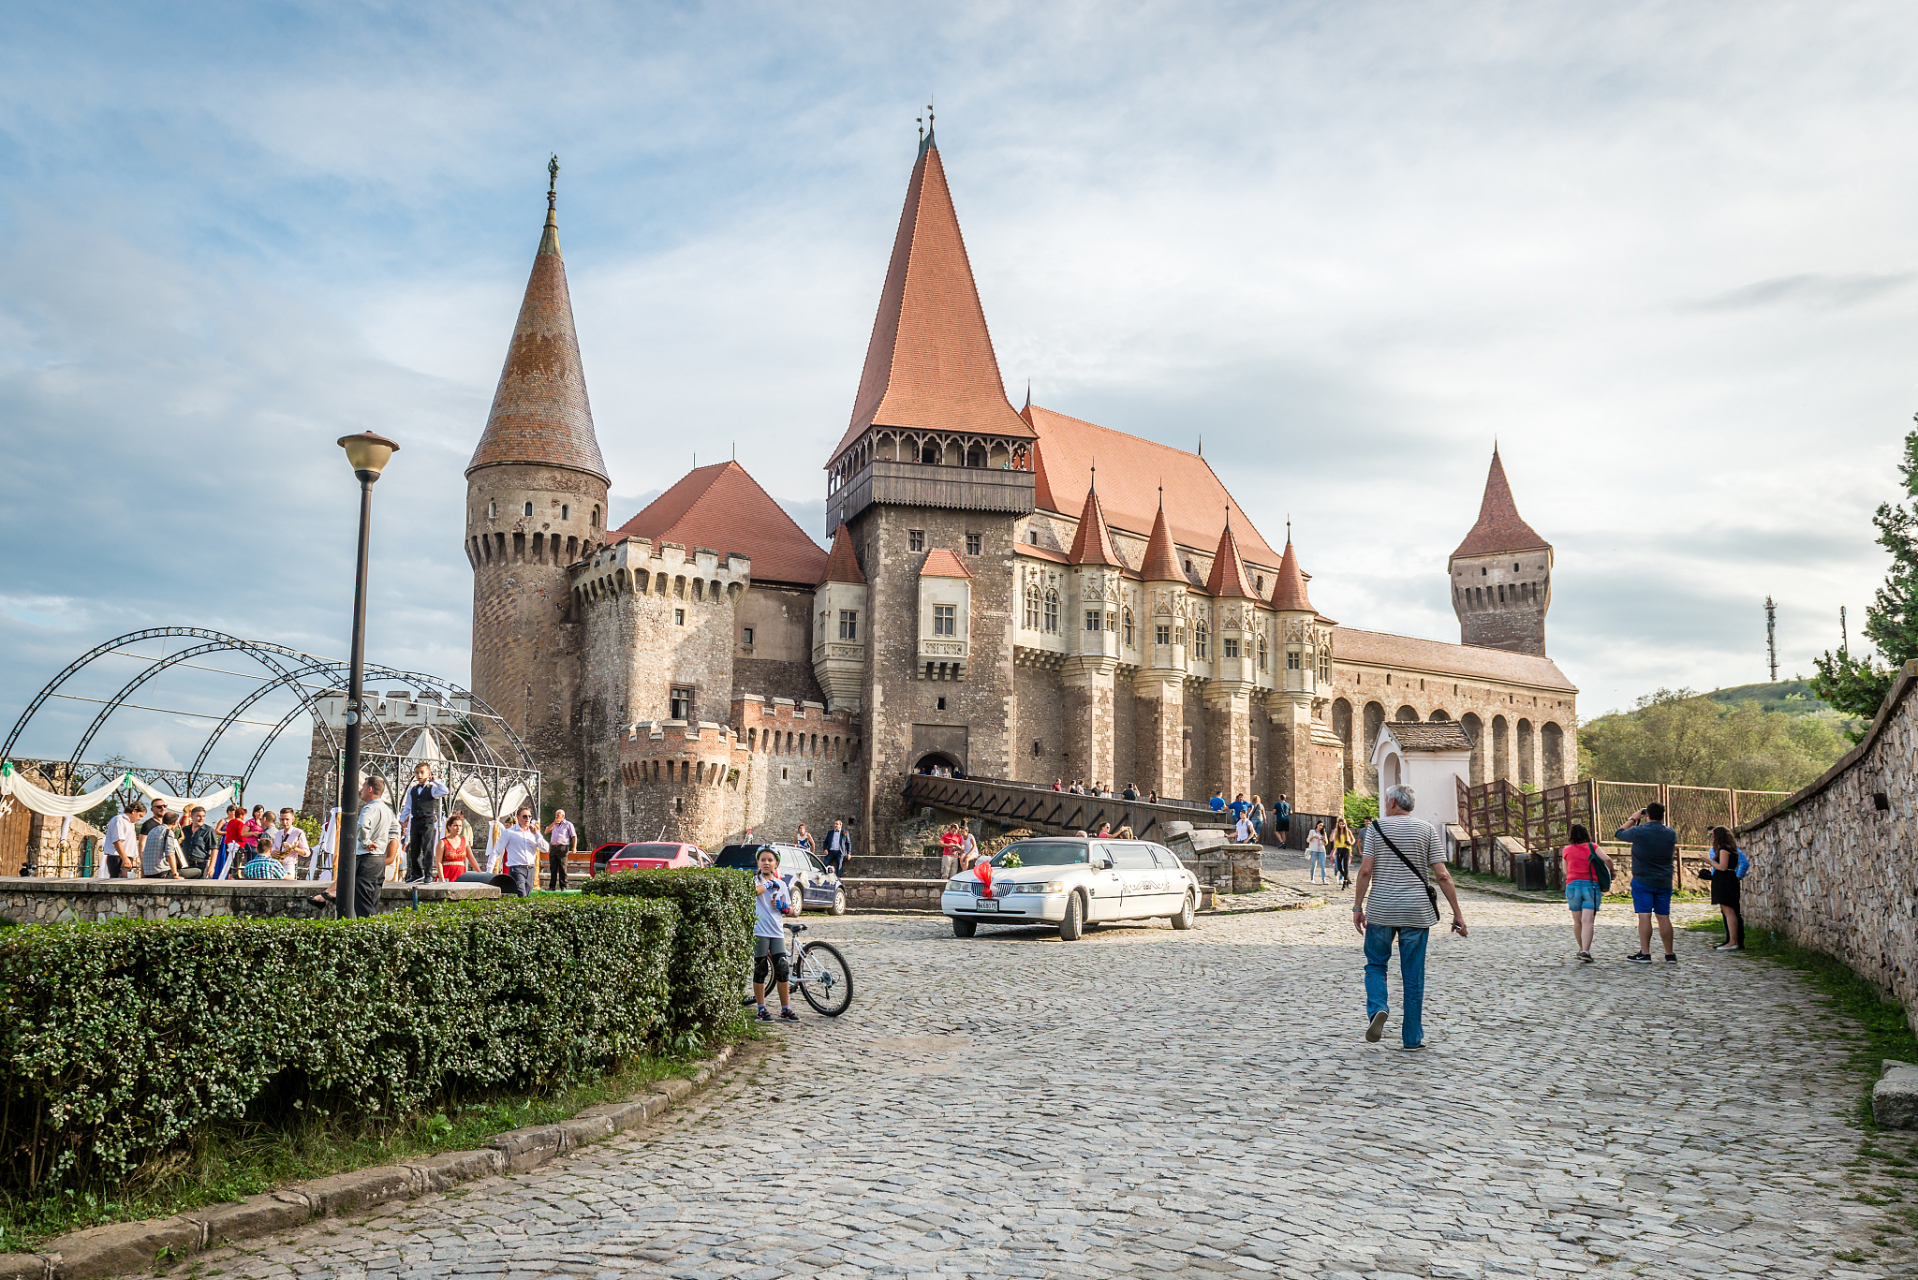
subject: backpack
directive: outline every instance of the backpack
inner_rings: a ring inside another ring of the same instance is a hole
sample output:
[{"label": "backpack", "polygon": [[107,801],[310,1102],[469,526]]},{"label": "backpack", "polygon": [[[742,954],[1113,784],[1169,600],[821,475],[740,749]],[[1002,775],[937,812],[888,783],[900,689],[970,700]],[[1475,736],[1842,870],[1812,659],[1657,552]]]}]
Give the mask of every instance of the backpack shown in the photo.
[{"label": "backpack", "polygon": [[1747,876],[1751,865],[1750,860],[1741,847],[1737,851],[1736,877],[1742,880]]},{"label": "backpack", "polygon": [[1613,876],[1609,867],[1599,858],[1596,843],[1588,843],[1589,854],[1588,859],[1592,876],[1597,885],[1601,895],[1609,891],[1613,882]]}]

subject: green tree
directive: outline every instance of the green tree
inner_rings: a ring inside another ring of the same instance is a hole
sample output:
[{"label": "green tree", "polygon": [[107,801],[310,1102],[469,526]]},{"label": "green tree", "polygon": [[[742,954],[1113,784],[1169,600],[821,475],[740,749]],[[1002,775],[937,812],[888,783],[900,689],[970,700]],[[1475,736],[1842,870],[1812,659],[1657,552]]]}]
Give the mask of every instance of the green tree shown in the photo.
[{"label": "green tree", "polygon": [[1793,791],[1815,779],[1847,749],[1842,720],[1833,711],[1799,715],[1766,709],[1754,701],[1723,704],[1689,690],[1660,690],[1638,700],[1634,711],[1601,717],[1580,727],[1581,775],[1616,781],[1651,782],[1761,790]]},{"label": "green tree", "polygon": [[1357,792],[1345,792],[1343,799],[1343,814],[1350,828],[1356,831],[1362,822],[1379,816],[1379,803],[1376,797]]},{"label": "green tree", "polygon": [[[1869,722],[1875,717],[1902,663],[1918,657],[1918,502],[1881,503],[1872,517],[1878,532],[1877,542],[1892,556],[1891,569],[1866,612],[1865,633],[1887,665],[1881,665],[1868,654],[1853,658],[1846,643],[1835,652],[1827,651],[1814,660],[1818,673],[1811,685],[1818,696],[1841,711]],[[1907,499],[1918,499],[1918,431],[1907,432],[1903,457],[1899,465]],[[1854,742],[1862,735],[1862,729],[1852,735]]]}]

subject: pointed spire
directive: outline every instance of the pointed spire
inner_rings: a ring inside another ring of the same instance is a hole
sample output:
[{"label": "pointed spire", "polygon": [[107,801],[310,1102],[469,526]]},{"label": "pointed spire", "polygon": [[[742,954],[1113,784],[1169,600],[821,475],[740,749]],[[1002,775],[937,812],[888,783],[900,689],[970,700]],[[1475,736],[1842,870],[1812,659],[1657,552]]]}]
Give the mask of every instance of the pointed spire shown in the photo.
[{"label": "pointed spire", "polygon": [[1112,536],[1096,491],[1096,472],[1095,468],[1095,486],[1088,491],[1068,560],[1072,565],[1101,565],[1123,569],[1127,567]]},{"label": "pointed spire", "polygon": [[1288,529],[1288,535],[1271,603],[1275,609],[1285,612],[1317,612],[1309,598],[1305,581]]},{"label": "pointed spire", "polygon": [[1498,450],[1495,444],[1477,522],[1453,554],[1452,558],[1533,550],[1550,549],[1550,545],[1519,516]]},{"label": "pointed spire", "polygon": [[467,468],[467,474],[492,465],[531,464],[570,468],[609,481],[593,425],[557,230],[556,191],[557,157],[549,162],[549,209],[512,338],[483,435]]},{"label": "pointed spire", "polygon": [[1177,549],[1170,534],[1163,505],[1163,491],[1161,487],[1159,507],[1144,556],[1141,571],[1142,578],[1147,582],[1168,581],[1187,583],[1188,579],[1181,567]]},{"label": "pointed spire", "polygon": [[867,581],[858,562],[847,524],[841,523],[834,533],[831,551],[820,583],[837,582],[865,585]]},{"label": "pointed spire", "polygon": [[917,430],[953,431],[1033,439],[1034,431],[1007,398],[929,119],[928,132],[910,179],[849,428],[831,456],[835,457],[873,424]]},{"label": "pointed spire", "polygon": [[1230,510],[1228,506],[1226,522],[1214,558],[1206,589],[1213,597],[1255,599],[1238,545],[1230,526]]}]

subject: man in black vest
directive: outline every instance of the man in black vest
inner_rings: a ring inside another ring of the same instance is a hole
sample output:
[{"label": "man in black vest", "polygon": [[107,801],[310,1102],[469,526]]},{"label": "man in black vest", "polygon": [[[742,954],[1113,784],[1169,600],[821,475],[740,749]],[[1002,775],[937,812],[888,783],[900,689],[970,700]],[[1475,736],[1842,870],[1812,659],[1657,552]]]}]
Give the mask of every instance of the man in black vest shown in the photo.
[{"label": "man in black vest", "polygon": [[405,879],[408,883],[429,880],[435,864],[436,843],[439,836],[440,800],[451,793],[446,786],[434,778],[432,765],[423,761],[416,765],[414,784],[405,791],[398,813],[407,852]]}]

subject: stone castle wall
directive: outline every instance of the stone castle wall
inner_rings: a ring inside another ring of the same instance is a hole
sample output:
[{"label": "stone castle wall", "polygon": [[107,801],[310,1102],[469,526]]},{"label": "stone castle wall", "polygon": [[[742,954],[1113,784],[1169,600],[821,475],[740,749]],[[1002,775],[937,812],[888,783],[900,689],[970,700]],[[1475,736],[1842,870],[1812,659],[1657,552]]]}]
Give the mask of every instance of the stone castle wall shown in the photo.
[{"label": "stone castle wall", "polygon": [[1457,558],[1451,562],[1453,601],[1464,643],[1541,656],[1546,656],[1545,620],[1550,600],[1551,551],[1539,549]]},{"label": "stone castle wall", "polygon": [[1910,854],[1918,844],[1918,698],[1918,662],[1907,662],[1866,738],[1827,772],[1767,816],[1740,827],[1740,840],[1753,865],[1740,890],[1749,927],[1777,930],[1799,945],[1838,957],[1912,1010],[1918,1006],[1918,862]]}]

